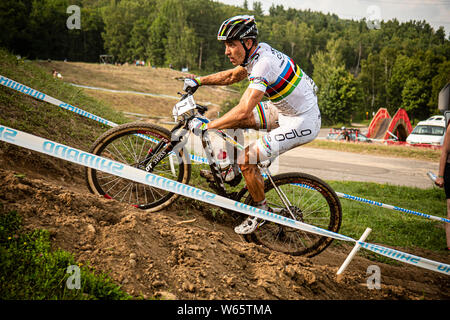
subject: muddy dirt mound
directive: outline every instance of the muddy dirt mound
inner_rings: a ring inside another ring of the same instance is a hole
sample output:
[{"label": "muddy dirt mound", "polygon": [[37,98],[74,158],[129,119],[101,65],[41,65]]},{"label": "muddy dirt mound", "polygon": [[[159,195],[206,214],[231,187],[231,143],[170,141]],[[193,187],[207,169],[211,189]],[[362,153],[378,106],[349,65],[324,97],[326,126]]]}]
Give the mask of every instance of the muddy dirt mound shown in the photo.
[{"label": "muddy dirt mound", "polygon": [[[336,271],[351,248],[345,244],[335,245],[313,259],[284,255],[244,241],[227,224],[207,216],[202,208],[189,200],[182,200],[182,205],[175,204],[169,211],[149,214],[129,206],[89,194],[79,185],[79,189],[60,186],[57,181],[29,177],[7,170],[0,169],[0,201],[6,209],[18,211],[23,217],[27,229],[41,228],[50,230],[54,246],[72,252],[79,261],[107,273],[131,295],[149,298],[155,296],[167,299],[450,299],[450,284],[448,276],[402,264],[388,265],[371,261],[358,256],[340,280],[336,278]],[[366,285],[366,266],[374,264],[380,266],[382,273],[381,290],[369,290]]]}]

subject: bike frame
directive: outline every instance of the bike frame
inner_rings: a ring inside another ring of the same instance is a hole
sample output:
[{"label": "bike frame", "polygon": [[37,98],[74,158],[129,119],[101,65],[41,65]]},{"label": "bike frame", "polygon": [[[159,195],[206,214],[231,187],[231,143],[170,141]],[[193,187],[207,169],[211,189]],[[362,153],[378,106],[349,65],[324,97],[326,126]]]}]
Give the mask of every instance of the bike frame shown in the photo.
[{"label": "bike frame", "polygon": [[[200,116],[209,121],[203,114],[207,111],[207,107],[196,104],[194,112],[184,116],[171,131],[171,142],[160,141],[154,150],[150,150],[148,156],[139,164],[144,166],[149,173],[167,154],[173,151],[178,150],[184,146],[186,135],[191,132],[188,129],[188,123],[194,118]],[[230,198],[235,198],[239,193],[234,192],[228,193],[225,186],[220,170],[216,161],[215,153],[209,135],[210,131],[206,130],[202,132],[202,146],[206,154],[214,179],[214,183],[210,186],[221,195]],[[281,200],[293,219],[296,219],[291,209],[292,206],[288,198],[278,186],[273,181],[269,168],[270,163],[262,164],[258,162],[258,166],[262,172],[269,180],[273,186]],[[218,135],[228,144],[232,146],[235,152],[246,150],[241,144],[222,130],[217,130]],[[186,99],[190,94],[183,94],[180,101]],[[245,186],[241,191],[246,190]],[[181,134],[177,133],[181,130]]]}]

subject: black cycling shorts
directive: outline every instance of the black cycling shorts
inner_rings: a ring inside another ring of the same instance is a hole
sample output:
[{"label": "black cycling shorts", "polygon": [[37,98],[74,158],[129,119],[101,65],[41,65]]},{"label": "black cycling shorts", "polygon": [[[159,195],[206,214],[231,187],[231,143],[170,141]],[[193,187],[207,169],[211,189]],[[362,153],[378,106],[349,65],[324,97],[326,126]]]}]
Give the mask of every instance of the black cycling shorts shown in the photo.
[{"label": "black cycling shorts", "polygon": [[450,199],[450,163],[446,163],[444,174],[444,186],[446,197],[446,199]]}]

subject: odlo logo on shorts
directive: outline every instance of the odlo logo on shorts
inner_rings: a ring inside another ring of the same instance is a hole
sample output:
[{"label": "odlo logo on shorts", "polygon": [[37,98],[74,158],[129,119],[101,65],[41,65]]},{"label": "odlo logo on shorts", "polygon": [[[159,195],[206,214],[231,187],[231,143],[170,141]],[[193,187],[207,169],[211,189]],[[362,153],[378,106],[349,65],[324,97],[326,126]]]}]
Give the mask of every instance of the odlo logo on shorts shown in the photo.
[{"label": "odlo logo on shorts", "polygon": [[304,137],[309,135],[313,132],[309,129],[305,129],[300,131],[300,134],[296,129],[292,129],[291,131],[284,134],[278,134],[274,136],[275,140],[278,141],[283,141],[287,139],[289,140],[292,139]]}]

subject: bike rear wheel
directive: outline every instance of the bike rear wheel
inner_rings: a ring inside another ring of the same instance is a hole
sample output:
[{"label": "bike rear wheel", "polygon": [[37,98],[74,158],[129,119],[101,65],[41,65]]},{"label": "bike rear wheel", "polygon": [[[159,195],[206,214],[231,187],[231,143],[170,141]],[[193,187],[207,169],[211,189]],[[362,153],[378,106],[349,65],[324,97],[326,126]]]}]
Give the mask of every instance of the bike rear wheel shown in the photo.
[{"label": "bike rear wheel", "polygon": [[[135,167],[144,170],[146,165],[142,162],[161,140],[165,144],[170,143],[171,135],[169,130],[151,123],[135,122],[114,127],[106,132],[96,140],[91,148],[90,153]],[[178,198],[177,194],[142,184],[91,168],[86,168],[86,175],[89,190],[96,194],[130,204],[139,208],[151,211],[158,211],[168,206]],[[189,155],[180,150],[177,154],[173,153],[165,156],[161,160],[151,172],[157,175],[187,184],[189,181],[191,170]],[[152,156],[157,157],[158,153]]]},{"label": "bike rear wheel", "polygon": [[[338,233],[341,224],[342,216],[342,211],[340,201],[336,194],[330,186],[319,178],[307,174],[299,173],[287,173],[272,177],[275,184],[287,196],[291,205],[291,210],[296,220]],[[315,256],[327,248],[331,243],[333,239],[277,224],[272,222],[266,221],[253,233],[245,236],[246,240],[262,245],[270,249],[292,255],[301,255],[309,257]],[[274,213],[293,219],[291,213],[287,210],[272,183],[268,179],[265,182],[265,191],[267,203]],[[252,205],[253,203],[251,196],[247,196],[245,203]]]}]

